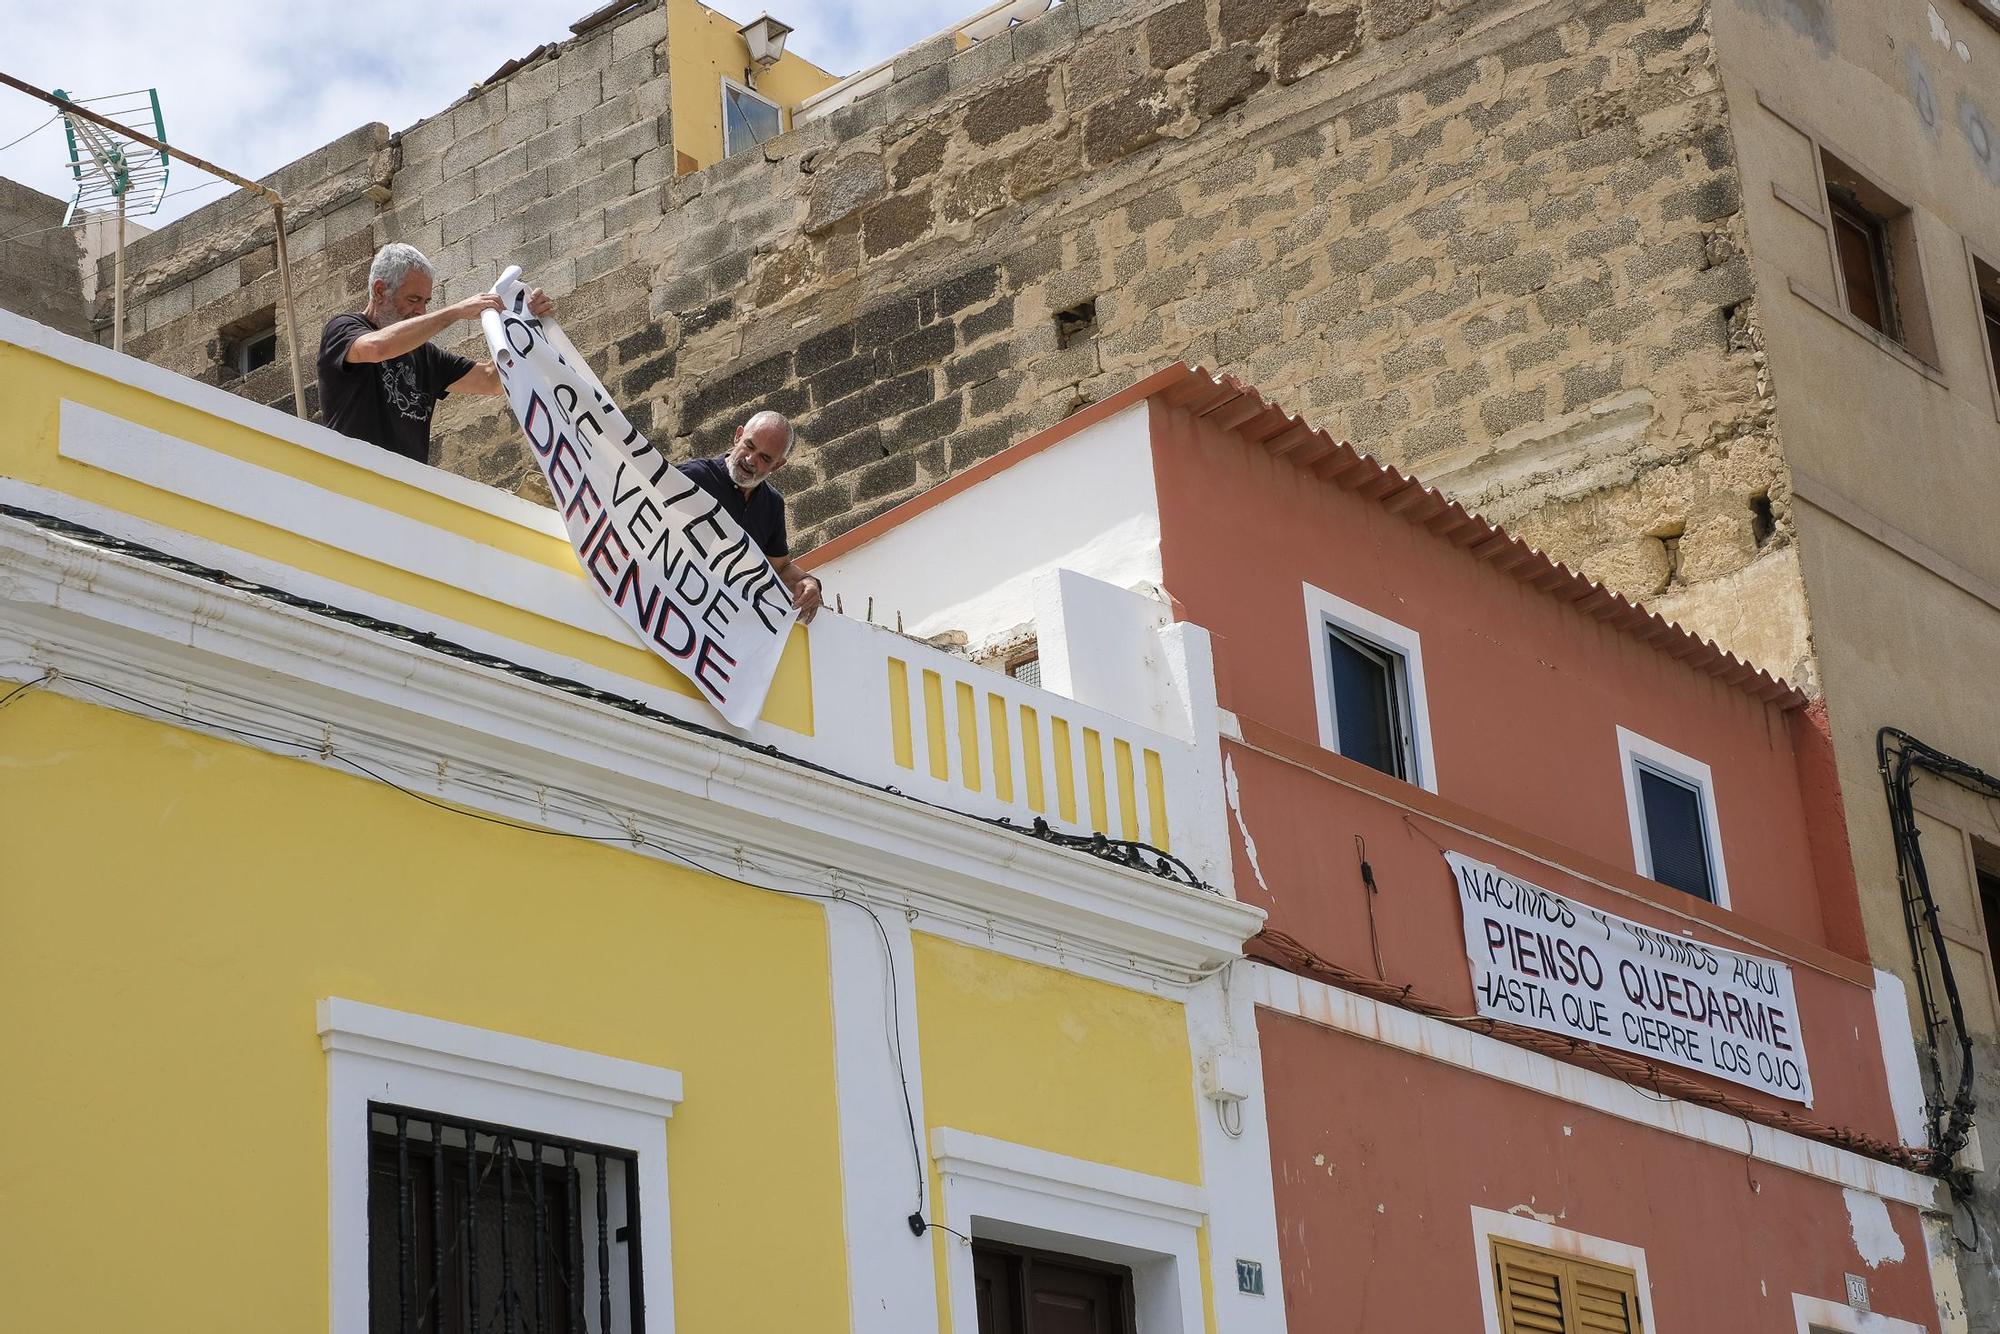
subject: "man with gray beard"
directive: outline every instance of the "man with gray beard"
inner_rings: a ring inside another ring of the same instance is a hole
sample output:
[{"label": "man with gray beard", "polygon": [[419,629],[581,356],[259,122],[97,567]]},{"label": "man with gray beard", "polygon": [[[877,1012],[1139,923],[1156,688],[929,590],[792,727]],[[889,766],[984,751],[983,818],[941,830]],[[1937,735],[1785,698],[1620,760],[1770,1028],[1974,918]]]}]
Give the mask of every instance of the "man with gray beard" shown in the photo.
[{"label": "man with gray beard", "polygon": [[[429,310],[436,276],[431,262],[410,244],[390,243],[378,251],[370,267],[367,304],[362,312],[337,314],[325,324],[318,360],[321,418],[329,428],[426,464],[431,462],[431,423],[436,403],[451,393],[497,395],[504,391],[491,361],[475,362],[434,345],[430,340],[457,322],[477,321],[485,311],[501,309],[501,299],[489,292],[476,294],[436,311]],[[527,308],[536,319],[550,315],[555,305],[538,287],[531,292]]]},{"label": "man with gray beard", "polygon": [[792,597],[800,624],[810,623],[822,603],[821,581],[799,569],[790,558],[783,496],[767,482],[784,464],[793,441],[793,429],[787,418],[776,411],[759,411],[737,428],[731,448],[724,455],[689,460],[678,465],[678,470],[717,501],[764,553]]}]

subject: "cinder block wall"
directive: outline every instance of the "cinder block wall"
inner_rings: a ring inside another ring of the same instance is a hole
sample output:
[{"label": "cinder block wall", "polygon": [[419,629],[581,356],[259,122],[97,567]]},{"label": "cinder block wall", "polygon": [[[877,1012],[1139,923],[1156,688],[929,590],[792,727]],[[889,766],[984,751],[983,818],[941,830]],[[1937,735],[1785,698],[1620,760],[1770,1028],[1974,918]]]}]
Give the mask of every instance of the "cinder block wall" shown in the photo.
[{"label": "cinder block wall", "polygon": [[[641,4],[371,149],[362,194],[326,186],[324,265],[306,302],[309,339],[328,312],[359,306],[366,251],[385,239],[411,239],[439,261],[445,300],[489,284],[500,263],[518,262],[561,299],[564,324],[638,422],[677,453],[714,450],[752,409],[775,406],[798,419],[803,445],[781,480],[806,543],[826,539],[1164,363],[1183,358],[1236,374],[1379,456],[1437,482],[1570,563],[1809,683],[1804,618],[1739,206],[1741,191],[1702,0],[1076,0],[959,54],[945,41],[904,53],[889,87],[764,146],[689,176],[672,177],[662,5]],[[462,401],[439,412],[440,464],[533,495],[540,487],[497,401]],[[136,349],[194,374],[212,369],[216,329],[258,303],[247,266],[206,294],[161,286],[157,300],[191,305]],[[1740,615],[1747,583],[1762,601],[1757,625]],[[278,399],[283,377],[245,391]]]},{"label": "cinder block wall", "polygon": [[73,336],[91,337],[89,315],[82,295],[79,234],[62,226],[68,204],[17,182],[0,177],[0,306]]},{"label": "cinder block wall", "polygon": [[[127,352],[189,377],[291,411],[291,384],[280,302],[272,210],[262,197],[240,190],[127,245]],[[317,411],[313,366],[321,324],[333,312],[354,308],[349,295],[361,290],[373,248],[375,220],[393,168],[394,153],[386,126],[374,124],[359,128],[264,179],[287,200],[288,235],[309,411]],[[281,334],[278,359],[243,378],[224,362],[231,338],[275,325]],[[105,256],[98,261],[99,319],[109,319],[112,260]]]},{"label": "cinder block wall", "polygon": [[[1175,357],[1236,373],[1382,458],[1439,482],[1565,560],[1751,651],[1805,640],[1740,625],[1725,596],[1757,564],[1788,571],[1784,490],[1739,213],[1740,188],[1702,0],[1176,0],[1168,5],[1079,0],[961,54],[942,44],[905,55],[889,88],[777,142],[674,183],[653,300],[677,358],[672,378],[624,377],[627,395],[658,394],[657,424],[690,449],[713,449],[747,409],[773,405],[798,415],[809,450],[785,475],[799,528],[822,540]],[[1796,593],[1780,592],[1778,619],[1804,612]]]},{"label": "cinder block wall", "polygon": [[[664,5],[645,2],[597,24],[398,135],[379,124],[365,126],[277,172],[265,182],[285,195],[309,412],[318,411],[313,362],[325,319],[365,305],[368,261],[387,240],[408,240],[434,259],[440,273],[434,305],[489,287],[505,264],[520,263],[538,281],[564,296],[564,324],[593,355],[646,325],[650,263],[636,261],[636,235],[658,226],[670,164]],[[150,235],[128,250],[129,351],[197,379],[291,410],[290,372],[282,344],[277,362],[239,378],[222,360],[232,333],[277,319],[282,330],[270,208],[241,191]],[[439,465],[512,489],[533,473],[498,400],[447,400],[436,420]],[[468,355],[485,356],[477,325],[454,326],[443,342]]]}]

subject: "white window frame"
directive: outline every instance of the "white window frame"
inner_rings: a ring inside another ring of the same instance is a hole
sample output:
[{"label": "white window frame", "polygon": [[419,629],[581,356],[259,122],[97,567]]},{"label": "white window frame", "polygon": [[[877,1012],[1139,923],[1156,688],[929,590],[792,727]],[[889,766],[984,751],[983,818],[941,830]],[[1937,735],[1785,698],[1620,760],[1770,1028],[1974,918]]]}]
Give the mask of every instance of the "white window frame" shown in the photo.
[{"label": "white window frame", "polygon": [[1807,1296],[1794,1292],[1793,1297],[1797,1334],[1816,1334],[1820,1331],[1828,1331],[1832,1334],[1926,1334],[1927,1326],[1862,1310],[1847,1304]]},{"label": "white window frame", "polygon": [[1642,766],[1697,789],[1716,907],[1727,909],[1732,907],[1710,766],[1619,725],[1616,733],[1636,870],[1642,875],[1654,880],[1650,849],[1646,836],[1639,771]]},{"label": "white window frame", "polygon": [[1404,669],[1411,753],[1406,757],[1415,771],[1406,780],[1435,794],[1438,790],[1420,634],[1308,583],[1303,585],[1308,643],[1322,748],[1340,754],[1326,633],[1329,626],[1368,641],[1402,658]]},{"label": "white window frame", "polygon": [[1502,1334],[1494,1269],[1493,1240],[1511,1241],[1570,1256],[1580,1260],[1633,1271],[1643,1330],[1656,1330],[1644,1248],[1563,1228],[1537,1218],[1471,1206],[1472,1233],[1480,1287],[1485,1334]]},{"label": "white window frame", "polygon": [[666,1122],[682,1099],[682,1076],[673,1070],[339,998],[318,1001],[318,1031],[328,1058],[330,1321],[331,1334],[367,1334],[369,1326],[368,1251],[369,1103],[382,1102],[603,1145],[635,1153],[640,1202],[639,1239],[646,1326],[651,1334],[671,1334],[673,1327],[670,1220],[667,1191]]},{"label": "white window frame", "polygon": [[769,106],[777,112],[779,130],[777,134],[782,135],[787,130],[785,109],[782,105],[746,84],[723,75],[720,79],[720,88],[718,94],[718,108],[721,113],[723,137],[723,158],[728,159],[736,154],[730,147],[727,108],[727,97],[730,89],[745,94]]},{"label": "white window frame", "polygon": [[[931,1131],[932,1154],[940,1177],[943,1222],[961,1236],[1037,1248],[1125,1266],[1132,1271],[1137,1330],[1142,1334],[1200,1334],[1206,1328],[1197,1238],[1208,1217],[1206,1194],[1200,1187],[941,1126]],[[972,1246],[946,1233],[948,1297],[953,1329],[970,1331],[978,1327]]]}]

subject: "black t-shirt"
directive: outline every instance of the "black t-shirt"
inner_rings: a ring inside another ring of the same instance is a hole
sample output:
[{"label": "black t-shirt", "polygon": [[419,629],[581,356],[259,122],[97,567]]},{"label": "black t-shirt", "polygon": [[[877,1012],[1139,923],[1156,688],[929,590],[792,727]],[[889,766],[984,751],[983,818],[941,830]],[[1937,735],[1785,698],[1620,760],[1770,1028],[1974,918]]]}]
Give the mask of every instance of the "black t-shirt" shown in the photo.
[{"label": "black t-shirt", "polygon": [[375,444],[424,464],[430,461],[430,424],[436,402],[445,396],[449,386],[475,367],[475,362],[427,343],[397,357],[379,363],[349,363],[345,355],[355,339],[378,328],[362,314],[344,314],[333,317],[325,326],[317,363],[322,421],[342,434]]},{"label": "black t-shirt", "polygon": [[770,559],[775,560],[789,556],[784,499],[767,480],[746,495],[730,476],[725,456],[689,460],[678,465],[679,470],[722,504],[723,508]]}]

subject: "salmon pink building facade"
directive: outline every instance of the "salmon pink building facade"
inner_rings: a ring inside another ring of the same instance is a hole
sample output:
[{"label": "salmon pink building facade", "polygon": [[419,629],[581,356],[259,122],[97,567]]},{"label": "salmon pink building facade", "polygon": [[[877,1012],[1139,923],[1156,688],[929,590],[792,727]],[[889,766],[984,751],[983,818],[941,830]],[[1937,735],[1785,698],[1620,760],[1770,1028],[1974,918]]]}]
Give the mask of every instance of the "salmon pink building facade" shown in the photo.
[{"label": "salmon pink building facade", "polygon": [[[1922,1150],[1922,1104],[1899,984],[1869,962],[1823,716],[1801,693],[1589,582],[1422,486],[1278,410],[1244,385],[1177,366],[1085,411],[822,549],[813,560],[844,605],[1096,707],[1144,717],[1150,701],[1181,700],[1210,764],[1229,851],[1225,891],[1269,914],[1235,979],[1254,994],[1256,1022],[1203,1076],[1226,1134],[1268,1140],[1279,1252],[1238,1258],[1239,1291],[1282,1306],[1289,1329],[1320,1331],[1909,1331],[1942,1329],[1922,1216],[1935,1197]],[[1213,647],[1210,683],[1144,644],[1169,626],[1201,626]],[[945,566],[910,555],[953,531],[994,537],[997,548]],[[1110,642],[1125,627],[1135,653],[1079,659],[1071,641]]]}]

